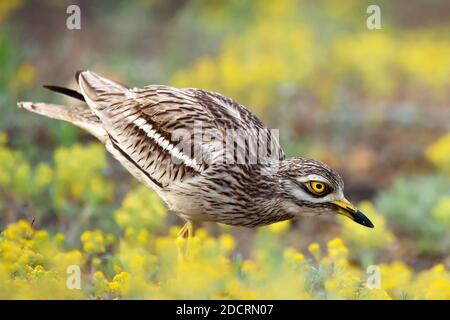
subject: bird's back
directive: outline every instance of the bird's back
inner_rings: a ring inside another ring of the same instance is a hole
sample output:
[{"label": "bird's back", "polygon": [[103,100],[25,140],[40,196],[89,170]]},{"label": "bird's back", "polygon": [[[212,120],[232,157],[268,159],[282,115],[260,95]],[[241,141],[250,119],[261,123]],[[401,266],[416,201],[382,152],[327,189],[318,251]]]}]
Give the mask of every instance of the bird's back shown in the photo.
[{"label": "bird's back", "polygon": [[[252,152],[259,152],[250,146],[257,146],[265,139],[271,142],[270,155],[280,159],[284,159],[284,154],[275,136],[263,125],[259,119],[243,106],[220,94],[197,89],[181,89],[159,85],[152,85],[141,88],[131,88],[101,77],[89,71],[79,73],[78,80],[81,91],[92,111],[99,119],[110,140],[110,149],[124,160],[144,173],[159,188],[164,188],[175,182],[183,181],[196,176],[225,159],[221,158],[225,153],[227,145],[237,147],[246,158],[250,157]],[[235,154],[231,160],[237,160]],[[246,142],[240,139],[245,138]]]}]

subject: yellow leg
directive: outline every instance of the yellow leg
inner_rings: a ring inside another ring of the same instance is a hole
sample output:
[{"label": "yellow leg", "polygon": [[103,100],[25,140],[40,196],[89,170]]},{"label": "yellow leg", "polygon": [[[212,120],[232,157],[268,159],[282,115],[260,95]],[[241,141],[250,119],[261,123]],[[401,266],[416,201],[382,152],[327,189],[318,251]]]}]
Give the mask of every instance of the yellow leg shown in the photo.
[{"label": "yellow leg", "polygon": [[195,230],[196,226],[195,223],[189,220],[183,225],[178,234],[178,237],[187,238],[191,238],[195,236]]},{"label": "yellow leg", "polygon": [[186,239],[186,241],[183,241],[184,243],[183,247],[178,247],[178,256],[181,262],[185,257],[189,256],[188,255],[189,249],[189,239],[194,237],[195,235],[195,230],[197,226],[197,224],[192,221],[188,220],[183,226],[180,230],[178,234],[178,238],[182,239]]}]

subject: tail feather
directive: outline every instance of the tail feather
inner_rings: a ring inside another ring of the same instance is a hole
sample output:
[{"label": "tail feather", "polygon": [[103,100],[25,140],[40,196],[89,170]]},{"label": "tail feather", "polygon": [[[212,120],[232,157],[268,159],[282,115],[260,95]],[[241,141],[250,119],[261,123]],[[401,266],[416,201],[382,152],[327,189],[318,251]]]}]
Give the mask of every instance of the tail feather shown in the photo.
[{"label": "tail feather", "polygon": [[58,93],[86,102],[90,108],[86,107],[65,106],[45,103],[23,102],[17,103],[18,107],[48,117],[68,122],[73,124],[89,132],[103,142],[107,141],[108,137],[99,118],[96,114],[99,106],[104,108],[115,101],[125,99],[130,93],[129,87],[114,81],[99,76],[93,72],[84,70],[76,71],[75,77],[80,87],[81,93],[77,91],[64,87],[49,85],[44,86],[45,88]]},{"label": "tail feather", "polygon": [[43,87],[51,91],[53,91],[64,95],[69,96],[76,99],[84,102],[86,101],[83,95],[77,91],[67,88],[58,86],[50,85],[44,85]]},{"label": "tail feather", "polygon": [[102,142],[107,138],[107,134],[101,125],[99,118],[92,113],[88,108],[81,107],[67,106],[43,103],[25,102],[20,102],[16,105],[31,112],[43,115],[47,117],[68,122],[73,124],[78,127],[89,132]]}]

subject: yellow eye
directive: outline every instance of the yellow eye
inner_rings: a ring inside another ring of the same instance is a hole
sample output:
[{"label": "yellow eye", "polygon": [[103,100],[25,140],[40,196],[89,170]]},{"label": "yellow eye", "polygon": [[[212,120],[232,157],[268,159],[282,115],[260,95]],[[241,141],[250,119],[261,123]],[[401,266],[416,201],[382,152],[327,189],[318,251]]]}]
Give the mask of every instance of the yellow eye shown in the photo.
[{"label": "yellow eye", "polygon": [[310,181],[309,184],[310,190],[315,193],[319,195],[321,195],[325,193],[328,189],[326,184],[322,182],[318,181]]}]

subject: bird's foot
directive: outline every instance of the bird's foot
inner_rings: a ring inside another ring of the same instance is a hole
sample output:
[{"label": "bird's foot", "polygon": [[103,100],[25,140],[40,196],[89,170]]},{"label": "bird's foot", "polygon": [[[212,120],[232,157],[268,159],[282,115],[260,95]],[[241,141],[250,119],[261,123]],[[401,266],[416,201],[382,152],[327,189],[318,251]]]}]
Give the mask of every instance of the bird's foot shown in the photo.
[{"label": "bird's foot", "polygon": [[178,233],[178,237],[186,239],[187,238],[191,238],[195,236],[195,224],[191,221],[187,221],[183,226]]},{"label": "bird's foot", "polygon": [[178,251],[178,255],[181,260],[188,256],[189,250],[189,240],[193,239],[195,236],[196,223],[195,225],[193,221],[187,221],[183,226],[178,233],[177,240]]}]

